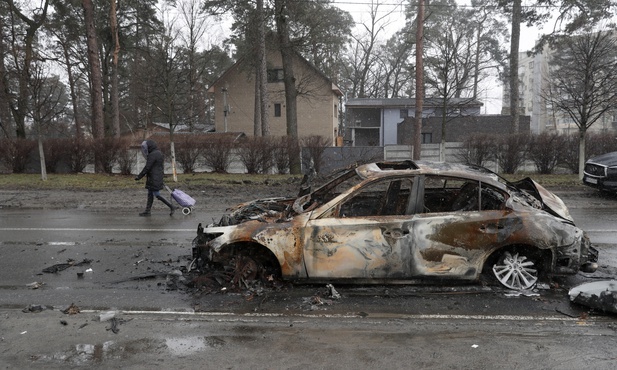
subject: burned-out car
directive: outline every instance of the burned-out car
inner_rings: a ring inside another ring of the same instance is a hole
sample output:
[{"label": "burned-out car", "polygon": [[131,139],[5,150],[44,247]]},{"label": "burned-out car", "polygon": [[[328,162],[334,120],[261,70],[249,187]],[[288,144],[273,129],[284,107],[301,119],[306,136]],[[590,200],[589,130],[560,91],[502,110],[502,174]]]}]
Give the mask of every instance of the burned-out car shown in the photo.
[{"label": "burned-out car", "polygon": [[442,279],[476,280],[484,272],[508,288],[520,290],[532,288],[541,276],[596,271],[598,254],[583,231],[577,227],[562,200],[529,178],[512,184],[484,167],[417,161],[368,163],[349,170],[317,189],[292,199],[278,198],[257,200],[239,205],[217,223],[204,228],[200,223],[193,244],[193,256],[204,270],[234,261],[245,261],[234,265],[248,273],[259,269],[292,281],[306,280],[378,283],[413,281],[420,279]]}]

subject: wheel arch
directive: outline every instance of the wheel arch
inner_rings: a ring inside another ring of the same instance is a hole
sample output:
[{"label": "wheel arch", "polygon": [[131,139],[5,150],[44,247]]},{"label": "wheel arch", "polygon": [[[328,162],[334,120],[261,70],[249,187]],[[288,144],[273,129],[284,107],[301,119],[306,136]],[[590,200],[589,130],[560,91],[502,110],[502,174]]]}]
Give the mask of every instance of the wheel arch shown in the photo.
[{"label": "wheel arch", "polygon": [[274,274],[278,277],[282,276],[281,262],[272,250],[261,244],[253,241],[244,241],[242,242],[237,242],[228,244],[221,248],[217,254],[217,259],[221,261],[230,259],[239,255],[249,257],[262,265],[269,274]]}]

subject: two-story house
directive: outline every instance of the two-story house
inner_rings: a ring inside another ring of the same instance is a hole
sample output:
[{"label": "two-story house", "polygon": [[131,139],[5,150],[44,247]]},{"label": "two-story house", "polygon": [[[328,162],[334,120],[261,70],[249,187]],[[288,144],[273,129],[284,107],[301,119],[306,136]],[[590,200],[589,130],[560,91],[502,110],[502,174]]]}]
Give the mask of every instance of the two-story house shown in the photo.
[{"label": "two-story house", "polygon": [[[297,104],[297,121],[299,138],[315,135],[323,136],[334,146],[338,135],[340,100],[342,94],[340,90],[331,80],[305,59],[298,54],[294,54],[293,68],[298,93]],[[213,83],[209,90],[215,97],[215,132],[242,132],[252,137],[254,130],[255,81],[255,70],[251,58],[241,58]],[[287,132],[285,93],[283,78],[282,58],[279,51],[269,50],[267,54],[268,71],[267,75],[269,128],[271,136],[285,136]]]}]

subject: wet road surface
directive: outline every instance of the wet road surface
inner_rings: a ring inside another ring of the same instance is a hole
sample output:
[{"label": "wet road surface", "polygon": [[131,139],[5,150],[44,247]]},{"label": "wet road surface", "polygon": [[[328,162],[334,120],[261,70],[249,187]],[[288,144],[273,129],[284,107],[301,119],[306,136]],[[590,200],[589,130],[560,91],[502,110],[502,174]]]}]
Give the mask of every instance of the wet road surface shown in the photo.
[{"label": "wet road surface", "polygon": [[[311,367],[363,368],[414,364],[413,368],[494,368],[496,363],[505,368],[582,368],[593,361],[595,369],[615,369],[616,322],[613,317],[595,314],[589,317],[586,308],[569,304],[566,288],[588,280],[614,278],[617,267],[617,208],[578,208],[571,209],[571,214],[601,251],[600,272],[557,280],[531,293],[516,294],[489,283],[398,286],[335,286],[343,298],[329,299],[323,285],[286,285],[280,291],[193,295],[174,288],[175,271],[190,262],[191,243],[198,222],[207,222],[221,215],[168,216],[163,213],[147,218],[120,212],[94,212],[83,210],[0,210],[0,362],[11,368],[64,368],[68,365],[137,368],[166,365],[176,368],[202,368],[209,364],[231,368],[286,368]],[[54,273],[41,272],[47,267],[70,260],[92,262]],[[113,333],[110,322],[100,322],[99,315],[113,309],[120,332]],[[60,312],[73,303],[83,311],[72,316]],[[43,312],[22,312],[26,308],[43,305]],[[27,284],[41,283],[36,290]],[[56,341],[44,340],[58,336]]]}]

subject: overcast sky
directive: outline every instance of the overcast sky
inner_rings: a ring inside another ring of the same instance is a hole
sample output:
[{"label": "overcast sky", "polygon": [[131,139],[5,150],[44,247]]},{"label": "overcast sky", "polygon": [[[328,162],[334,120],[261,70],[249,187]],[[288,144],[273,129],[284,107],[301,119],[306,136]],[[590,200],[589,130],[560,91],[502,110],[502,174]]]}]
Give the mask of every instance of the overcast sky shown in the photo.
[{"label": "overcast sky", "polygon": [[[378,0],[381,4],[379,14],[384,15],[390,14],[390,24],[388,30],[390,35],[400,29],[405,21],[405,15],[404,10],[405,4],[409,4],[409,0]],[[370,22],[370,8],[371,0],[333,0],[333,3],[353,16],[356,24],[361,24]],[[502,86],[500,82],[494,80],[487,83],[488,88],[481,99],[484,104],[483,113],[494,114],[499,114],[502,106]],[[528,51],[533,47],[540,34],[538,28],[529,28],[522,25],[519,51]],[[458,0],[459,4],[470,4],[470,0]],[[510,46],[507,46],[508,51]],[[372,1],[377,2],[377,0]]]}]

